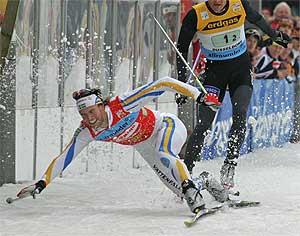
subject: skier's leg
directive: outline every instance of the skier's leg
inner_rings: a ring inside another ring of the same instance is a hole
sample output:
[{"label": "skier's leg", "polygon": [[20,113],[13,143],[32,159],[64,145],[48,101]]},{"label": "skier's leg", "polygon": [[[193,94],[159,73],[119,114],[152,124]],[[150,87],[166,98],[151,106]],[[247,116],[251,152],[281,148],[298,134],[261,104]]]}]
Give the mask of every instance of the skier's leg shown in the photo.
[{"label": "skier's leg", "polygon": [[192,212],[195,212],[196,209],[204,207],[204,201],[199,191],[195,186],[184,162],[180,159],[178,155],[185,141],[187,134],[185,126],[175,115],[169,114],[162,114],[163,118],[161,127],[159,128],[156,136],[152,137],[151,145],[153,149],[149,150],[150,145],[146,143],[142,145],[137,145],[137,149],[166,186],[177,195],[185,198]]},{"label": "skier's leg", "polygon": [[203,146],[204,140],[208,130],[210,129],[215,116],[216,112],[211,110],[208,106],[203,105],[199,105],[199,109],[198,122],[195,127],[192,133],[189,137],[187,141],[185,154],[184,161],[189,171],[192,172],[192,170],[194,166],[194,162],[200,159],[201,150]]},{"label": "skier's leg", "polygon": [[221,183],[225,186],[230,188],[234,186],[234,179],[235,167],[237,164],[237,159],[239,156],[240,149],[244,141],[246,133],[246,120],[247,112],[251,97],[252,93],[252,87],[247,85],[241,85],[235,90],[231,97],[232,106],[233,110],[232,118],[233,122],[229,133],[229,137],[227,149],[227,155],[223,165],[221,169]]},{"label": "skier's leg", "polygon": [[[194,166],[194,162],[200,159],[201,151],[203,146],[204,140],[207,134],[207,131],[211,128],[216,112],[209,108],[209,107],[202,104],[198,106],[198,115],[195,128],[192,133],[189,137],[187,141],[186,149],[185,154],[184,161],[191,174]],[[222,65],[216,65],[213,63],[208,63],[206,70],[203,76],[204,78],[204,86],[207,92],[213,93],[218,96],[219,101],[222,102],[225,95],[227,83],[226,74],[226,68]]]},{"label": "skier's leg", "polygon": [[246,85],[242,85],[237,88],[231,99],[233,112],[232,117],[233,122],[230,130],[229,137],[227,152],[227,158],[229,159],[233,159],[238,157],[241,146],[244,141],[245,136],[246,132],[246,124],[247,112],[251,97],[252,93],[252,88]]}]

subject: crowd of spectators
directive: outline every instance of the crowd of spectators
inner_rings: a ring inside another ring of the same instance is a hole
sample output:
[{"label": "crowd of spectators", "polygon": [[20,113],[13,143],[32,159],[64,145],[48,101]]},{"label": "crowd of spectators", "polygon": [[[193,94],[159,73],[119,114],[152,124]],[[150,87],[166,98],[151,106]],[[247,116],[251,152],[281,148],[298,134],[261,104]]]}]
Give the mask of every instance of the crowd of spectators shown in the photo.
[{"label": "crowd of spectators", "polygon": [[300,46],[299,40],[300,38],[300,16],[293,16],[290,6],[285,2],[281,2],[277,4],[272,12],[268,9],[263,9],[262,13],[273,29],[280,30],[292,37],[292,43],[289,44],[288,48],[284,48],[265,37],[261,32],[254,28],[250,28],[246,29],[247,44],[253,67],[255,79],[285,79],[290,82],[295,81],[298,76],[299,78]]}]

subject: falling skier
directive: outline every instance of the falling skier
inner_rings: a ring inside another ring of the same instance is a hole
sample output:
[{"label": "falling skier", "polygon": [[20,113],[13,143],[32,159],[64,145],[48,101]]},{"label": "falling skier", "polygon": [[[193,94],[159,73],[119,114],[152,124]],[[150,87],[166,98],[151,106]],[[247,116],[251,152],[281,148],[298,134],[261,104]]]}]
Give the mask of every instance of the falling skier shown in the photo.
[{"label": "falling skier", "polygon": [[183,161],[179,159],[178,154],[186,139],[187,133],[185,126],[175,115],[168,113],[161,113],[143,106],[166,91],[169,91],[191,97],[199,103],[207,102],[205,103],[213,102],[215,97],[205,96],[199,92],[197,88],[169,77],[165,77],[154,82],[149,83],[136,89],[124,95],[115,97],[110,99],[103,99],[100,89],[84,89],[73,93],[73,97],[76,101],[78,111],[82,117],[82,121],[80,127],[76,130],[72,139],[63,152],[51,162],[42,178],[34,184],[24,188],[16,195],[20,198],[37,195],[47,186],[61,173],[90,142],[95,141],[113,142],[119,144],[132,146],[137,150],[166,186],[177,195],[185,198],[191,211],[195,213],[205,208],[205,203],[199,191],[205,189],[214,196],[217,201],[222,202],[228,200],[228,193],[220,183],[214,179],[210,173],[206,172],[201,173],[198,179],[197,186],[201,186],[201,189],[196,187]]}]

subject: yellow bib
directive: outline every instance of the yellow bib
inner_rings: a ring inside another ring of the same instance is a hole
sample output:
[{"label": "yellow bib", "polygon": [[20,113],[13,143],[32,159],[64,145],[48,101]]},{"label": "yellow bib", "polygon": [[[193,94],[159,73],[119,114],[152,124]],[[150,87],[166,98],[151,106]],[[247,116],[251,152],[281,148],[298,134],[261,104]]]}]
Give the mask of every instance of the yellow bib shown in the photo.
[{"label": "yellow bib", "polygon": [[198,21],[197,24],[198,35],[202,44],[202,51],[208,59],[213,60],[224,60],[233,58],[237,57],[242,54],[246,51],[246,40],[244,30],[244,26],[246,15],[246,13],[240,0],[230,0],[228,9],[224,14],[220,15],[216,15],[210,11],[207,7],[205,2],[201,3],[197,5],[193,6],[196,12]]}]

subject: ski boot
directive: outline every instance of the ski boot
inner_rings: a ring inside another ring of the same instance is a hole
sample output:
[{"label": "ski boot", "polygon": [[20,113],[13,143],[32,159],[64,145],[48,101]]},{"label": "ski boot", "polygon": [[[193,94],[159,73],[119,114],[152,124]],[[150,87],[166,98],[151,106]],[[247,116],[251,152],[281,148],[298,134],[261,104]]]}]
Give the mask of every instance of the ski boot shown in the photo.
[{"label": "ski boot", "polygon": [[229,189],[234,187],[234,181],[235,167],[237,166],[237,162],[233,160],[227,159],[225,159],[220,171],[220,178],[221,184],[225,187],[223,188]]},{"label": "ski boot", "polygon": [[229,198],[229,194],[227,190],[213,177],[213,175],[206,171],[203,171],[198,177],[194,179],[197,184],[199,189],[206,189],[209,193],[209,194],[215,198],[215,200],[222,203],[228,200]]},{"label": "ski boot", "polygon": [[199,176],[200,179],[201,177],[203,184],[203,189],[206,189],[209,193],[212,196],[219,202],[224,202],[228,200],[229,198],[228,191],[215,179],[213,175],[206,171],[203,171]]},{"label": "ski boot", "polygon": [[190,209],[193,213],[197,213],[200,210],[205,208],[205,204],[202,195],[200,194],[200,190],[198,190],[192,180],[185,180],[184,182],[183,180],[182,186],[184,197]]}]

